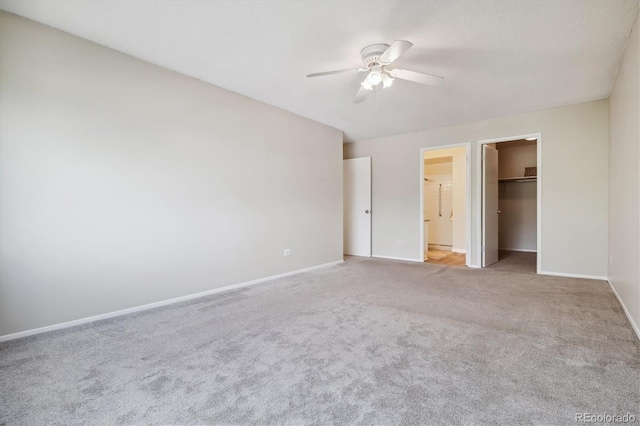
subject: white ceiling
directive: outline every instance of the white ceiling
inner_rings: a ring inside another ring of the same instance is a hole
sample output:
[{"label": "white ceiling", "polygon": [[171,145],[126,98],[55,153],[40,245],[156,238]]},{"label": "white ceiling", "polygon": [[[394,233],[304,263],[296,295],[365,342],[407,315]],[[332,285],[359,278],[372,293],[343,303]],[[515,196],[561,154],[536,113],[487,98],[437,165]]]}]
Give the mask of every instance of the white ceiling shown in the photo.
[{"label": "white ceiling", "polygon": [[[117,50],[343,130],[346,142],[409,132],[608,98],[622,52],[638,11],[638,0],[518,1],[252,1],[70,1],[0,1],[0,8],[63,30]],[[396,64],[403,68],[444,76],[444,86],[434,88],[400,80],[360,105],[351,103],[363,74],[347,74],[307,80],[306,73],[356,67],[361,65],[359,50],[370,43],[390,43],[397,38],[410,41],[415,44]]]}]

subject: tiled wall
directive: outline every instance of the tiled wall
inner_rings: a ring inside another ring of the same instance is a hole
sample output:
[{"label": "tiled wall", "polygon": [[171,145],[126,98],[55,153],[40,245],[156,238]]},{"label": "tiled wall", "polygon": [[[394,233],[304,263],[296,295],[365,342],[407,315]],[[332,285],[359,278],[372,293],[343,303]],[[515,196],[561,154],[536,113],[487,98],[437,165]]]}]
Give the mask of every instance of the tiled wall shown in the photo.
[{"label": "tiled wall", "polygon": [[[429,229],[429,244],[452,246],[453,224],[451,219],[452,211],[452,173],[445,174],[432,174],[426,176],[428,181],[424,182],[425,219],[431,219],[428,223]],[[439,210],[439,192],[441,184],[441,206]]]}]

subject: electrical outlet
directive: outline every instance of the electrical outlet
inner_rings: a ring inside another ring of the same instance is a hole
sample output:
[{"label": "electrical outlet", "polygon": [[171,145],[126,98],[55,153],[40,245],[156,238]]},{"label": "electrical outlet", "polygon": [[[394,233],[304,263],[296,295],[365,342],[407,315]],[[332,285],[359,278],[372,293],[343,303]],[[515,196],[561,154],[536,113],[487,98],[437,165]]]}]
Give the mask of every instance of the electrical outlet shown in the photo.
[{"label": "electrical outlet", "polygon": [[284,249],[284,256],[290,256],[291,254],[291,250],[289,249]]},{"label": "electrical outlet", "polygon": [[396,245],[403,245],[403,241],[401,240],[397,240],[396,243]]}]

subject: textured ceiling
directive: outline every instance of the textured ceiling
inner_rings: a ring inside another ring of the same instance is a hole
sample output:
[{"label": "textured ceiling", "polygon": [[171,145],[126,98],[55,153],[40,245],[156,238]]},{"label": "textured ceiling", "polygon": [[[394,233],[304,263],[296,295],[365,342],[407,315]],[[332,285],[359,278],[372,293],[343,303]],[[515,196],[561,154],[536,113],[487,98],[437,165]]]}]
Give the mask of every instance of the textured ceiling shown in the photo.
[{"label": "textured ceiling", "polygon": [[[638,11],[637,0],[519,1],[206,1],[56,1],[0,1],[0,8],[51,26],[154,63],[343,130],[347,141],[397,134],[608,98],[622,52]],[[403,68],[444,76],[444,86],[430,87],[397,80],[392,88],[379,91],[362,104],[351,103],[363,74],[345,74],[307,80],[306,73],[361,66],[359,50],[370,43],[390,43],[397,38],[412,41],[414,45],[396,64]]]}]

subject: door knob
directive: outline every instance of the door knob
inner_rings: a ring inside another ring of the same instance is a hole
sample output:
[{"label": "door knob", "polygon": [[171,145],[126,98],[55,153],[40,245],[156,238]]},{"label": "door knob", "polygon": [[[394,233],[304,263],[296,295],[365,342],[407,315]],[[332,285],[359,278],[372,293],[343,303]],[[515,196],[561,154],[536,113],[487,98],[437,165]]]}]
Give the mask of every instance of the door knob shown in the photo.
[{"label": "door knob", "polygon": [[365,213],[368,214],[371,212],[369,210],[365,210]]},{"label": "door knob", "polygon": [[496,213],[499,214],[501,213],[501,210],[497,210]]}]

